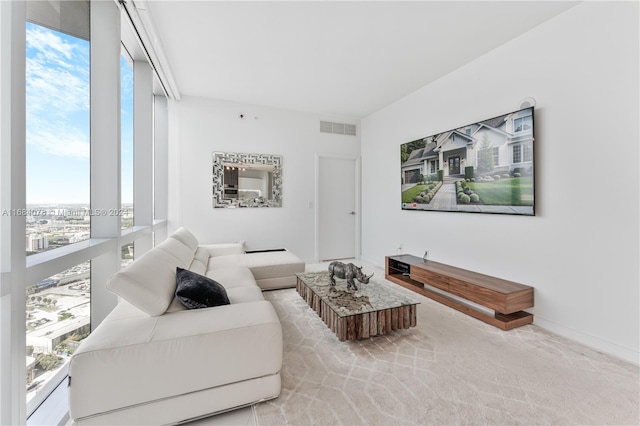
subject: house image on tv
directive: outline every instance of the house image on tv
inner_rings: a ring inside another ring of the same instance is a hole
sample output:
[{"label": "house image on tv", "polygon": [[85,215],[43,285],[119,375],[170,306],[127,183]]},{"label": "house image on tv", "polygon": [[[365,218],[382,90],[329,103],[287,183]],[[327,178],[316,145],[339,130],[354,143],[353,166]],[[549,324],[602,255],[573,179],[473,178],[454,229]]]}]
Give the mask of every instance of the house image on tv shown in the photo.
[{"label": "house image on tv", "polygon": [[523,176],[533,174],[533,108],[527,108],[522,110],[424,138],[424,147],[412,150],[408,158],[401,166],[402,184],[418,183],[423,178],[437,179],[438,170],[442,170],[443,177],[476,177],[496,174],[513,176],[516,172]]}]

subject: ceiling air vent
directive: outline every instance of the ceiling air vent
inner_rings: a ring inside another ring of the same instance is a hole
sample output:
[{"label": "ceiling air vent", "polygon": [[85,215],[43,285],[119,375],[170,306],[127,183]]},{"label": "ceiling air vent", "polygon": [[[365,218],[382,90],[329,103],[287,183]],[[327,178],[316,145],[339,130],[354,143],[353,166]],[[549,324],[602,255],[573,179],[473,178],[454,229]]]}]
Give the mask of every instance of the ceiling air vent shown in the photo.
[{"label": "ceiling air vent", "polygon": [[345,126],[343,123],[332,123],[332,132],[336,134],[344,134]]},{"label": "ceiling air vent", "polygon": [[356,136],[356,125],[350,124],[345,124],[344,128],[345,132],[344,133],[345,135]]},{"label": "ceiling air vent", "polygon": [[333,123],[325,121],[320,121],[320,132],[331,133],[332,133],[332,125]]},{"label": "ceiling air vent", "polygon": [[320,121],[320,132],[337,134],[341,134],[353,136],[356,136],[356,125],[350,124],[339,123],[324,121]]}]

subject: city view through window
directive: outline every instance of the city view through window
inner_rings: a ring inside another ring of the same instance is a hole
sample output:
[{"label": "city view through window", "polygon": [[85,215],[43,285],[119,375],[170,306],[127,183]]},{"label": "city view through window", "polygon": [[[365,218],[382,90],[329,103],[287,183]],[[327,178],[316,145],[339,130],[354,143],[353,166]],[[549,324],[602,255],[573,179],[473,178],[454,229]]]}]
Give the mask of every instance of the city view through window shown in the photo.
[{"label": "city view through window", "polygon": [[90,331],[90,262],[85,262],[33,285],[27,286],[27,322],[26,326],[27,340],[27,401],[31,400],[58,371],[65,364],[80,342]]},{"label": "city view through window", "polygon": [[[90,45],[89,41],[28,22],[26,29],[26,137],[27,211],[5,213],[26,216],[26,245],[28,256],[90,239],[91,216],[117,214],[121,219],[122,228],[133,227],[132,183],[123,185],[120,208],[113,212],[93,211],[90,204]],[[91,262],[85,262],[36,283],[26,283],[27,402],[31,400],[68,361],[81,340],[90,333]],[[123,162],[122,167],[123,181],[132,182],[132,149],[133,86],[131,65],[122,60],[122,75],[127,82],[122,93],[122,115],[127,127],[122,132]],[[133,259],[133,244],[122,246],[122,260],[124,266]]]}]

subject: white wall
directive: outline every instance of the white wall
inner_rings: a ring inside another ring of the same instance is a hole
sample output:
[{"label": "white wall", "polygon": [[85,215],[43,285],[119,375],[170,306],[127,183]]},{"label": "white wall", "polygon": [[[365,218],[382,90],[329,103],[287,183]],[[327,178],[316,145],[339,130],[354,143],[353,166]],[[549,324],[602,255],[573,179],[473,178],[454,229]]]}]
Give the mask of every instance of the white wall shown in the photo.
[{"label": "white wall", "polygon": [[[315,153],[331,153],[352,156],[360,156],[360,137],[319,133],[320,119],[325,120],[360,124],[346,118],[323,116],[193,97],[184,97],[180,102],[170,102],[169,121],[170,142],[169,187],[169,232],[180,226],[188,227],[203,243],[226,242],[244,240],[248,249],[257,249],[286,247],[308,262],[313,261],[315,252]],[[283,208],[233,209],[213,209],[212,204],[212,154],[217,151],[240,152],[283,155]],[[246,119],[239,119],[239,113],[246,114]]]},{"label": "white wall", "polygon": [[[404,252],[421,256],[426,248],[434,260],[535,286],[535,324],[637,363],[639,352],[639,203],[638,198],[639,88],[638,3],[583,2],[564,13],[363,120],[362,125],[362,258],[381,266],[385,255],[395,254],[400,243]],[[511,111],[527,96],[535,97],[536,217],[499,215],[404,211],[400,209],[400,171],[399,144]]]}]

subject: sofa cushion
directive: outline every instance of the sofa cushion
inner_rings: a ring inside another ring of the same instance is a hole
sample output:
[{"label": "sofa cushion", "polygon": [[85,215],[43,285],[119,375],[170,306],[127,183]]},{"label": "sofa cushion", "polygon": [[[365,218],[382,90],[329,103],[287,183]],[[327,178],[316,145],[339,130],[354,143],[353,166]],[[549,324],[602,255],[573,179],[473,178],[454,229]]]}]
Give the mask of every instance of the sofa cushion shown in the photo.
[{"label": "sofa cushion", "polygon": [[231,304],[246,303],[258,301],[265,300],[261,289],[257,286],[244,286],[242,287],[236,287],[228,289],[227,292],[228,297]]},{"label": "sofa cushion", "polygon": [[196,237],[189,231],[186,228],[182,227],[169,236],[169,238],[173,238],[179,241],[189,248],[195,252],[197,248],[199,243]]},{"label": "sofa cushion", "polygon": [[257,280],[276,278],[287,276],[293,276],[299,272],[304,272],[305,264],[297,255],[287,250],[288,251],[281,251],[257,253],[253,253],[247,256],[247,265]]},{"label": "sofa cushion", "polygon": [[176,285],[175,271],[180,262],[176,257],[163,250],[152,249],[133,262],[121,272],[115,274],[107,281],[106,287],[110,290],[149,315],[156,316],[162,315],[167,309],[174,297]]},{"label": "sofa cushion", "polygon": [[207,251],[210,257],[214,257],[232,255],[240,255],[245,254],[244,246],[244,242],[237,242],[235,243],[229,243],[215,244],[201,245],[200,248]]},{"label": "sofa cushion", "polygon": [[168,314],[174,312],[180,311],[187,310],[186,306],[184,305],[179,301],[178,297],[174,297],[172,301],[167,309],[164,314]]},{"label": "sofa cushion", "polygon": [[240,255],[232,255],[220,257],[213,257],[209,259],[207,270],[207,276],[209,276],[211,271],[227,268],[229,266],[240,266],[249,268],[253,274],[256,280],[260,280],[290,276],[294,276],[298,272],[304,272],[304,262],[289,250],[283,251],[263,252]]},{"label": "sofa cushion", "polygon": [[170,237],[165,240],[156,246],[153,250],[161,250],[174,257],[176,260],[175,265],[187,269],[192,261],[194,256],[195,250],[187,246],[178,240]]},{"label": "sofa cushion", "polygon": [[250,270],[245,267],[229,266],[230,267],[223,268],[213,271],[207,271],[206,276],[216,281],[224,286],[227,291],[232,288],[241,287],[257,287],[256,281]]},{"label": "sofa cushion", "polygon": [[209,258],[209,252],[205,249],[199,247],[196,251],[193,259],[188,269],[198,274],[205,275]]},{"label": "sofa cushion", "polygon": [[[225,288],[230,304],[245,303],[264,300],[261,288],[255,285],[255,281],[252,276],[248,277],[248,281],[244,281],[244,285],[234,286],[233,285],[228,288]],[[187,308],[179,301],[178,297],[175,297],[165,312],[165,314],[186,310]],[[233,280],[234,283],[238,284],[238,280]]]},{"label": "sofa cushion", "polygon": [[176,296],[180,302],[190,309],[194,309],[226,305],[230,303],[225,288],[220,284],[209,278],[182,268],[178,267],[176,271]]}]

